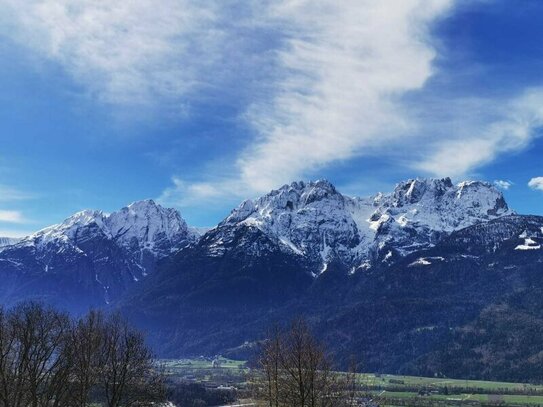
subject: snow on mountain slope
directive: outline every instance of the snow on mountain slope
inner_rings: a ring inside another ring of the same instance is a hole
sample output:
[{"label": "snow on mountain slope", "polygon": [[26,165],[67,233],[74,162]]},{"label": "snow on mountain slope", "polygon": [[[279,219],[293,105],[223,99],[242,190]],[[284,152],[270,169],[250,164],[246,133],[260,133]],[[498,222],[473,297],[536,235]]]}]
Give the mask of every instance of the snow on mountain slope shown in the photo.
[{"label": "snow on mountain slope", "polygon": [[163,258],[178,250],[189,243],[196,241],[199,235],[195,230],[189,228],[177,210],[170,208],[164,208],[151,200],[147,200],[134,203],[111,214],[105,218],[105,225],[113,240],[130,252],[147,271],[152,271],[157,258]]},{"label": "snow on mountain slope", "polygon": [[138,281],[154,270],[158,261],[197,239],[199,234],[189,228],[176,210],[162,207],[151,200],[147,200],[134,203],[108,215],[102,211],[86,210],[76,213],[59,224],[48,227],[24,238],[12,245],[3,247],[0,253],[0,272],[10,276],[34,276],[47,275],[58,280],[59,284],[66,284],[72,292],[81,288],[86,293],[101,293],[106,302],[119,296],[130,283]]},{"label": "snow on mountain slope", "polygon": [[111,236],[104,224],[105,216],[102,211],[85,210],[78,212],[66,219],[62,223],[47,227],[33,234],[23,238],[17,243],[17,247],[34,246],[38,251],[45,249],[51,244],[67,244],[76,246],[79,243],[100,234],[103,238],[110,238]]},{"label": "snow on mountain slope", "polygon": [[181,217],[178,211],[172,208],[164,208],[157,204],[151,200],[146,200],[133,203],[117,212],[113,213],[106,218],[106,224],[114,239],[130,247],[135,242],[141,247],[152,247],[158,242],[165,240],[173,247],[181,241],[194,238],[195,234],[188,228],[186,223]]},{"label": "snow on mountain slope", "polygon": [[315,275],[324,272],[331,261],[337,260],[354,271],[360,268],[369,268],[378,261],[383,262],[391,261],[394,256],[406,254],[433,245],[443,236],[453,231],[511,213],[501,193],[490,184],[482,182],[463,182],[454,186],[449,178],[441,179],[417,179],[399,183],[391,194],[380,194],[367,198],[353,198],[342,195],[329,181],[297,182],[282,187],[258,199],[245,201],[220,223],[214,232],[214,241],[209,244],[209,255],[219,255],[231,242],[235,230],[242,228],[256,228],[274,240],[286,251],[305,257],[315,265]]},{"label": "snow on mountain slope", "polygon": [[151,200],[145,200],[132,203],[118,211],[110,214],[95,210],[86,210],[76,213],[59,224],[48,227],[20,240],[16,245],[23,246],[35,246],[41,249],[52,243],[64,243],[76,246],[84,241],[97,237],[112,240],[138,257],[143,251],[147,251],[158,257],[163,257],[187,244],[197,239],[198,234],[189,228],[176,209],[164,208]]},{"label": "snow on mountain slope", "polygon": [[[85,303],[79,297],[85,294],[91,304],[95,297],[107,301],[118,299],[131,284],[142,279],[156,268],[159,261],[193,243],[193,250],[179,252],[179,257],[186,257],[185,265],[207,264],[210,271],[238,270],[241,266],[262,273],[289,265],[289,270],[300,271],[306,280],[308,272],[316,277],[337,265],[351,273],[392,264],[407,254],[431,247],[453,232],[471,225],[482,224],[511,213],[500,192],[487,182],[465,182],[455,185],[447,179],[411,180],[398,184],[392,193],[363,198],[354,198],[342,195],[329,181],[297,182],[282,187],[258,199],[245,201],[217,226],[200,237],[199,231],[189,228],[177,211],[162,207],[151,200],[136,202],[111,214],[90,210],[78,212],[61,223],[44,229],[0,249],[0,278],[12,280],[12,284],[0,293],[11,298],[23,298],[37,294],[56,298],[70,293],[74,303]],[[525,239],[519,243],[531,248],[536,246]],[[194,271],[195,276],[201,275],[199,269]],[[284,278],[296,278],[290,274]]]},{"label": "snow on mountain slope", "polygon": [[453,233],[445,239],[441,246],[446,246],[454,251],[467,253],[479,256],[486,254],[493,256],[498,252],[505,252],[511,254],[511,250],[536,250],[540,249],[543,242],[543,217],[526,215],[515,215],[500,218],[486,223],[481,223],[465,229]]},{"label": "snow on mountain slope", "polygon": [[444,179],[411,180],[398,184],[392,194],[387,196],[381,196],[380,207],[396,218],[399,222],[418,223],[426,225],[432,229],[449,232],[466,227],[478,222],[485,221],[510,213],[502,194],[495,187],[488,183],[477,181],[468,181],[462,182],[455,186],[448,177]]}]

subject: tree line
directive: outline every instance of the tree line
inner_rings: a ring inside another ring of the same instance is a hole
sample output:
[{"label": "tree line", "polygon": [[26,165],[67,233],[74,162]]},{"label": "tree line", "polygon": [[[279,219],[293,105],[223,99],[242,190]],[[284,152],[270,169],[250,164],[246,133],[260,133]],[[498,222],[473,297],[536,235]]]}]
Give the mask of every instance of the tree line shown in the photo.
[{"label": "tree line", "polygon": [[164,390],[163,377],[154,365],[152,353],[146,345],[142,334],[133,328],[117,314],[107,314],[97,311],[92,311],[77,320],[65,313],[39,303],[27,302],[10,309],[0,308],[0,407],[85,407],[92,403],[109,407],[151,406],[164,400]]}]

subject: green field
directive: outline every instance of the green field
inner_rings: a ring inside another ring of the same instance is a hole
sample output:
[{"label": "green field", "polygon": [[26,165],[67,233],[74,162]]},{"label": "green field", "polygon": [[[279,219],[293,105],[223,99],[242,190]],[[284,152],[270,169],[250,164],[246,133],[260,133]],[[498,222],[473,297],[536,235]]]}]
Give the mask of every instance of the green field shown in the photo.
[{"label": "green field", "polygon": [[403,386],[418,386],[423,387],[427,386],[431,387],[442,388],[446,387],[451,388],[473,388],[489,390],[504,389],[512,391],[539,391],[543,393],[543,385],[525,384],[521,383],[501,382],[469,380],[442,378],[433,378],[409,376],[391,375],[386,374],[380,375],[364,373],[359,375],[360,381],[369,385],[378,386],[393,386],[395,381],[401,381]]},{"label": "green field", "polygon": [[[373,400],[381,406],[531,406],[543,405],[543,385],[516,383],[420,377],[382,374],[361,373],[357,375],[357,380],[360,396]],[[202,383],[211,387],[228,386],[244,391],[247,387],[251,372],[244,361],[239,361],[222,358],[211,359],[202,357],[197,359],[159,360],[166,374],[185,381]]]},{"label": "green field", "polygon": [[379,392],[373,391],[371,393],[374,399],[382,402],[384,406],[391,405],[399,405],[394,401],[401,400],[409,401],[411,405],[469,405],[492,404],[506,406],[539,405],[543,405],[543,396],[513,395],[504,395],[467,393],[463,393],[451,395],[433,394],[422,396],[415,392],[403,392],[397,391],[391,392],[383,391]]},{"label": "green field", "polygon": [[419,406],[448,405],[497,405],[504,406],[543,405],[543,385],[501,382],[466,380],[390,375],[359,374],[359,384],[371,394],[372,398],[384,406],[405,405]]}]

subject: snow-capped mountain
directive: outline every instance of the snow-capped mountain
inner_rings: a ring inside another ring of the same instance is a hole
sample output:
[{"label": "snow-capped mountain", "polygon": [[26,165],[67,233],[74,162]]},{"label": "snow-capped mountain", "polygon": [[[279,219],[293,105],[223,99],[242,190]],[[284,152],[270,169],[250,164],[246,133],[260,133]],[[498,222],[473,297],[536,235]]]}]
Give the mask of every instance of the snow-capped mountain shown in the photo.
[{"label": "snow-capped mountain", "polygon": [[[324,272],[330,262],[337,261],[350,268],[351,272],[372,267],[377,262],[389,262],[396,256],[402,256],[435,244],[441,237],[459,229],[506,215],[511,213],[501,193],[493,185],[482,182],[463,182],[454,186],[449,178],[435,179],[411,180],[398,184],[392,193],[376,195],[368,198],[353,198],[342,195],[329,181],[297,182],[282,187],[258,199],[245,201],[211,232],[212,239],[205,238],[210,255],[221,256],[241,229],[258,229],[285,251],[304,257],[314,264],[314,275]],[[246,252],[256,254],[267,247],[250,246]]]},{"label": "snow-capped mountain", "polygon": [[[492,307],[504,316],[511,310],[520,312],[521,338],[532,337],[533,321],[538,318],[537,330],[543,327],[542,301],[543,285],[543,217],[514,214],[508,207],[500,191],[485,182],[463,182],[456,185],[447,179],[408,180],[398,184],[391,193],[359,198],[344,196],[328,181],[294,182],[257,199],[245,201],[215,228],[209,231],[195,244],[177,253],[165,266],[136,286],[129,296],[123,297],[121,307],[135,321],[150,332],[155,332],[155,347],[166,357],[190,354],[224,354],[232,351],[232,357],[243,357],[243,344],[256,342],[268,326],[280,321],[287,321],[297,315],[305,315],[316,331],[345,362],[353,354],[363,354],[371,369],[427,375],[454,371],[440,352],[455,348],[456,334],[479,335],[486,330],[463,330]],[[496,348],[501,356],[510,351],[523,352],[523,345],[508,321],[496,328],[496,339],[508,334],[510,342],[499,341]],[[543,345],[543,339],[538,336],[532,352],[519,357],[527,367],[538,363],[536,356]],[[469,356],[464,352],[455,352],[464,360],[457,364],[463,375],[470,372]],[[436,369],[418,371],[420,357],[431,357]],[[480,369],[500,369],[493,361],[481,354]],[[531,295],[531,303],[523,302],[524,293]],[[534,315],[522,317],[527,310]]]},{"label": "snow-capped mountain", "polygon": [[188,227],[178,211],[172,208],[164,208],[151,200],[136,202],[107,216],[104,223],[113,240],[130,252],[141,266],[148,272],[153,271],[157,259],[161,259],[187,245],[196,241],[200,234],[197,229]]},{"label": "snow-capped mountain", "polygon": [[37,278],[44,276],[63,284],[69,280],[75,289],[91,296],[99,303],[117,298],[133,282],[138,281],[154,270],[158,261],[196,240],[199,234],[189,228],[176,209],[164,208],[151,200],[137,202],[110,214],[95,210],[86,210],[76,213],[59,224],[48,227],[3,248],[0,252],[0,272],[15,277],[33,276]]},{"label": "snow-capped mountain", "polygon": [[[445,352],[457,342],[473,346],[472,337],[462,337],[466,331],[480,336],[476,350],[490,343],[485,316],[490,309],[502,316],[516,311],[518,326],[511,328],[507,318],[499,328],[499,338],[503,333],[511,339],[493,344],[497,354],[525,351],[524,343],[515,339],[517,330],[532,338],[534,320],[543,328],[541,297],[543,290],[543,217],[513,214],[499,190],[484,182],[463,182],[455,185],[448,178],[408,180],[397,185],[392,192],[364,198],[344,196],[329,181],[294,182],[257,199],[245,201],[214,228],[201,235],[189,227],[176,210],[163,208],[152,201],[136,202],[116,212],[85,211],[0,249],[0,301],[4,304],[35,298],[79,311],[113,302],[126,316],[146,330],[161,356],[223,353],[259,339],[266,327],[275,321],[287,321],[294,315],[304,314],[340,357],[364,353],[371,369],[432,375],[436,372],[454,374]],[[531,351],[518,357],[529,372],[543,344],[537,335]],[[475,367],[482,372],[500,367],[483,355]],[[418,371],[420,358],[427,358],[434,371]],[[464,329],[472,324],[483,324],[484,329]]]},{"label": "snow-capped mountain", "polygon": [[[0,271],[6,282],[1,293],[5,299],[50,296],[66,299],[71,295],[74,303],[100,304],[118,299],[132,285],[154,271],[158,263],[178,252],[179,267],[197,279],[209,272],[209,278],[216,278],[218,270],[223,274],[219,280],[230,285],[231,273],[245,273],[247,269],[255,270],[251,278],[276,286],[278,294],[289,284],[294,292],[329,270],[331,264],[351,274],[392,264],[410,253],[431,247],[454,231],[507,215],[511,213],[500,192],[491,185],[483,182],[465,182],[455,185],[447,179],[410,180],[400,183],[391,194],[380,194],[367,198],[355,198],[342,195],[329,181],[297,182],[282,187],[258,199],[245,201],[217,226],[200,237],[199,231],[189,227],[176,210],[162,207],[151,200],[137,202],[110,214],[95,210],[87,210],[76,213],[59,224],[51,226],[0,248]],[[179,250],[191,244],[192,250]]]},{"label": "snow-capped mountain", "polygon": [[95,237],[99,237],[111,240],[131,253],[135,261],[143,264],[141,260],[147,253],[157,258],[162,258],[179,249],[184,245],[195,241],[199,234],[189,227],[176,209],[164,208],[152,200],[145,200],[132,203],[116,212],[108,214],[98,210],[86,210],[76,213],[59,224],[48,227],[18,241],[16,246],[35,246],[39,249],[43,249],[52,244],[66,244],[76,247],[80,244]]}]

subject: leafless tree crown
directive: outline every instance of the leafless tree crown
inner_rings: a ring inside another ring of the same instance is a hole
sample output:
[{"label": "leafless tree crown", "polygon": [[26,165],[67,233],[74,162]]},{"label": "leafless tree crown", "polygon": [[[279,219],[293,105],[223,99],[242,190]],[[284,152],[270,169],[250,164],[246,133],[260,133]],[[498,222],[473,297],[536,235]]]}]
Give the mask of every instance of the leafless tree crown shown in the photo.
[{"label": "leafless tree crown", "polygon": [[265,400],[268,407],[317,407],[348,406],[353,405],[354,394],[350,391],[354,375],[339,373],[332,371],[332,365],[323,345],[314,338],[306,322],[302,319],[295,319],[286,330],[276,326],[270,330],[267,341],[262,346],[259,357],[260,370],[255,379],[257,394],[258,399]]},{"label": "leafless tree crown", "polygon": [[108,316],[93,310],[81,319],[73,321],[67,314],[37,303],[29,302],[8,310],[0,308],[0,407],[86,407],[92,402],[110,407],[149,406],[155,402],[163,400],[163,389],[161,375],[156,371],[150,350],[145,344],[142,335],[131,327],[118,315]]}]

